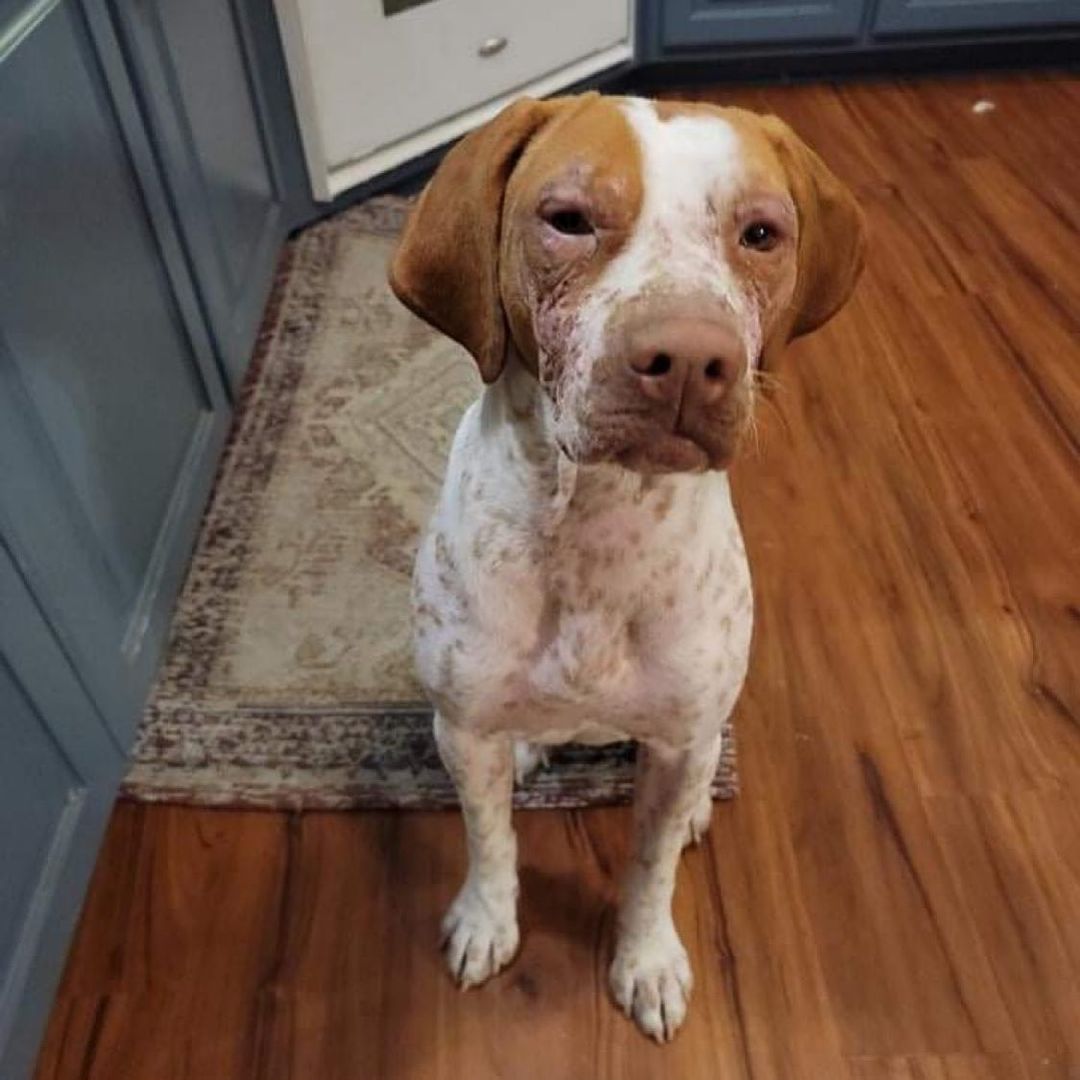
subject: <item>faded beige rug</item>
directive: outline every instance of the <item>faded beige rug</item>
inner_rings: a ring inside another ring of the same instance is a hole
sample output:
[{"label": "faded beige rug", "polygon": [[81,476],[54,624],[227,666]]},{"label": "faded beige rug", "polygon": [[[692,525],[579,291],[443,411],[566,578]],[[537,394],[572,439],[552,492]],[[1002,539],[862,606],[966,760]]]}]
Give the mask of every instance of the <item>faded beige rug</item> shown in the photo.
[{"label": "faded beige rug", "polygon": [[[273,808],[436,807],[456,801],[430,736],[431,714],[413,673],[409,644],[409,580],[416,541],[436,498],[457,420],[480,387],[471,360],[461,349],[414,318],[391,296],[385,270],[408,203],[389,198],[369,201],[310,228],[288,244],[229,444],[175,617],[167,657],[139,733],[124,793],[132,799]],[[623,800],[632,785],[632,747],[564,747],[516,793],[519,806],[577,806]],[[718,796],[735,792],[733,743],[715,783]]]}]

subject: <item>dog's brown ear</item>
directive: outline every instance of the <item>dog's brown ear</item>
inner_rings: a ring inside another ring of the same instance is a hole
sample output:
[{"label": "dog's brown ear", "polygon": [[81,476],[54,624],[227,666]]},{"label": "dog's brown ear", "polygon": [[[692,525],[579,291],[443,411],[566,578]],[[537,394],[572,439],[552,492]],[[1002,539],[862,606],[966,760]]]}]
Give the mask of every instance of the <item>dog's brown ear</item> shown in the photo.
[{"label": "dog's brown ear", "polygon": [[464,346],[474,356],[485,383],[495,381],[502,369],[507,340],[507,328],[499,297],[498,264],[503,200],[507,182],[528,142],[559,109],[559,102],[523,98],[506,107],[493,119],[464,138],[450,150],[427,185],[409,219],[391,265],[390,284],[398,298],[417,315]]},{"label": "dog's brown ear", "polygon": [[797,136],[787,124],[775,117],[765,117],[766,129],[787,173],[798,216],[797,278],[787,316],[766,348],[765,366],[769,366],[770,352],[776,353],[791,339],[813,331],[828,321],[849,299],[863,267],[865,240],[864,215],[850,190],[834,176],[818,155]]}]

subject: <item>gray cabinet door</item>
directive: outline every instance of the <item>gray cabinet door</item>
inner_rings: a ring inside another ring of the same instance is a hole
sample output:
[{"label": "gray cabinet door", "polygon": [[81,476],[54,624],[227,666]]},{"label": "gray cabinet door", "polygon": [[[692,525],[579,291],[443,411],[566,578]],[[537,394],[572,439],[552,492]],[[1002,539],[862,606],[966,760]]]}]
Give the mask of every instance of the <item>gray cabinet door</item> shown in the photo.
[{"label": "gray cabinet door", "polygon": [[884,36],[955,31],[1000,30],[1027,27],[1080,24],[1080,0],[880,0],[872,32],[877,36]]},{"label": "gray cabinet door", "polygon": [[182,252],[107,12],[98,0],[24,3],[0,7],[9,29],[0,63],[0,533],[99,713],[108,721],[120,746],[127,746],[158,660],[173,600],[209,485],[228,416],[224,390]]},{"label": "gray cabinet door", "polygon": [[121,754],[66,661],[4,546],[0,544],[0,877],[0,1076],[10,1080],[28,1077],[77,914],[109,812],[122,761]]},{"label": "gray cabinet door", "polygon": [[864,0],[659,0],[662,4],[661,43],[664,49],[691,47],[721,47],[725,45],[820,40],[848,40],[857,36],[863,16]]},{"label": "gray cabinet door", "polygon": [[231,385],[237,387],[246,367],[286,229],[286,182],[277,158],[270,103],[257,60],[255,31],[243,0],[143,0],[139,3],[110,0],[162,163],[217,348]]}]

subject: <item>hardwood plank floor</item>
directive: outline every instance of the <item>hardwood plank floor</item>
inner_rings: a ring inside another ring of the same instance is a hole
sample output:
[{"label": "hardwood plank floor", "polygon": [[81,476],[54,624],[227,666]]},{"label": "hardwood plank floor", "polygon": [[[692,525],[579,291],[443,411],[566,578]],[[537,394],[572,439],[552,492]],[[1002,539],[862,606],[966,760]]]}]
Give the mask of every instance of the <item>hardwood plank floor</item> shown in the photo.
[{"label": "hardwood plank floor", "polygon": [[[725,1080],[1076,1080],[1080,1075],[1080,251],[1080,80],[1063,76],[994,77],[690,93],[780,113],[808,137],[861,196],[872,226],[868,269],[851,307],[826,330],[792,348],[758,451],[739,464],[733,477],[756,580],[758,626],[751,674],[738,714],[743,795],[718,809],[708,842],[684,858],[675,911],[698,977],[689,1022],[670,1048],[651,1046],[611,1006],[605,990],[616,882],[627,849],[627,810],[520,813],[523,947],[514,966],[482,990],[461,994],[444,975],[435,945],[438,919],[456,887],[463,860],[458,817],[434,812],[283,815],[122,805],[117,808],[40,1060],[37,1080],[533,1080],[721,1077]],[[977,99],[994,101],[994,112],[972,113]]]}]

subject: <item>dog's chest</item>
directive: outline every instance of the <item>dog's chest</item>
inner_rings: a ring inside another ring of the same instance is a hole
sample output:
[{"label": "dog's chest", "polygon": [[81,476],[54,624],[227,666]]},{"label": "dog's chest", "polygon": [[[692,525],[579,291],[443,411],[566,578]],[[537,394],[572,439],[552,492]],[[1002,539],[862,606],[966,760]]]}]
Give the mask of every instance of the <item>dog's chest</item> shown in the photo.
[{"label": "dog's chest", "polygon": [[[494,727],[516,726],[520,734],[539,741],[649,735],[657,724],[701,710],[718,709],[738,692],[745,669],[752,611],[745,555],[724,479],[714,476],[707,490],[684,479],[627,492],[603,480],[576,493],[572,502],[550,518],[521,527],[521,519],[479,499],[458,521],[454,537],[440,530],[438,519],[417,566],[417,657],[422,677],[441,707],[469,713],[471,723]],[[440,611],[441,626],[431,625],[430,610]]]}]

